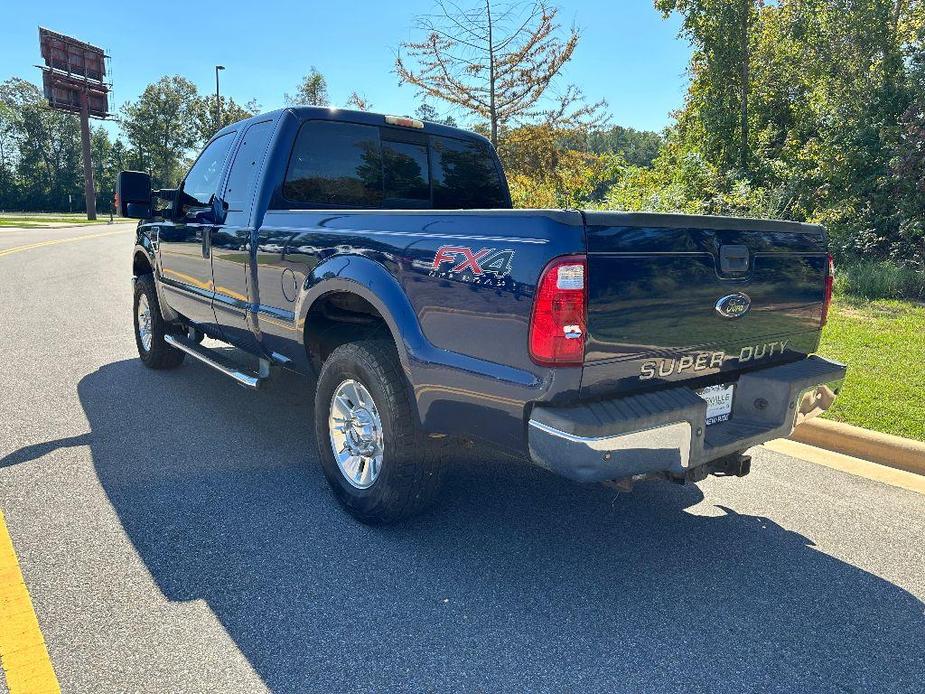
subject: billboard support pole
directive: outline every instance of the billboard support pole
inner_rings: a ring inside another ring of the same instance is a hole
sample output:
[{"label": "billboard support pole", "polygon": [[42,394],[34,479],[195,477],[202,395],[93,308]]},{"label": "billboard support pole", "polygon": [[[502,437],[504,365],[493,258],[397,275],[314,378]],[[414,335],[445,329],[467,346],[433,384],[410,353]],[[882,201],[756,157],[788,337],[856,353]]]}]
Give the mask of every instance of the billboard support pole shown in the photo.
[{"label": "billboard support pole", "polygon": [[81,102],[80,119],[83,155],[83,161],[85,184],[85,191],[87,220],[97,220],[96,201],[96,195],[91,158],[91,149],[89,115],[89,98],[87,90],[82,90],[81,95]]}]

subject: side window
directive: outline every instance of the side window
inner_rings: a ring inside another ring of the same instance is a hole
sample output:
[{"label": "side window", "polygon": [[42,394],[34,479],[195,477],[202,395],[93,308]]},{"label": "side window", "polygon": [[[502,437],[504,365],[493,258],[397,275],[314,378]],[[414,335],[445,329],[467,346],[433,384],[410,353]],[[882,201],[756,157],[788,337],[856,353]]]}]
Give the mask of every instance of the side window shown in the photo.
[{"label": "side window", "polygon": [[382,166],[378,127],[326,121],[307,121],[301,128],[296,139],[283,186],[282,194],[285,199],[303,205],[316,205],[324,207],[378,207],[382,202]]},{"label": "side window", "polygon": [[212,141],[201,154],[192,167],[184,180],[181,199],[184,205],[193,206],[207,206],[212,196],[218,192],[218,184],[231,146],[234,141],[234,133],[228,133]]},{"label": "side window", "polygon": [[383,207],[399,209],[416,208],[429,208],[431,205],[429,164],[426,143],[399,142],[383,140],[382,147],[384,187]]},{"label": "side window", "polygon": [[263,159],[273,128],[273,121],[264,121],[250,126],[245,133],[236,154],[230,171],[223,198],[228,205],[229,211],[249,211],[254,189],[255,180]]},{"label": "side window", "polygon": [[433,181],[433,205],[435,209],[469,209],[509,207],[507,196],[495,162],[488,148],[478,142],[460,140],[447,137],[431,136],[431,162]]}]

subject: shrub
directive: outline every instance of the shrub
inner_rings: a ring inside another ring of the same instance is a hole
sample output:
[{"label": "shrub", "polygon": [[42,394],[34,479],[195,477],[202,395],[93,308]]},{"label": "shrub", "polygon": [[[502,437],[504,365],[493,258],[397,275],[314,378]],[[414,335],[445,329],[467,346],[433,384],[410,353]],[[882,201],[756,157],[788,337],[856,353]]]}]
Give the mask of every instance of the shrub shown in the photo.
[{"label": "shrub", "polygon": [[870,300],[881,299],[906,299],[916,301],[925,301],[925,272],[906,267],[887,261],[852,260],[837,267],[835,288],[838,293]]}]

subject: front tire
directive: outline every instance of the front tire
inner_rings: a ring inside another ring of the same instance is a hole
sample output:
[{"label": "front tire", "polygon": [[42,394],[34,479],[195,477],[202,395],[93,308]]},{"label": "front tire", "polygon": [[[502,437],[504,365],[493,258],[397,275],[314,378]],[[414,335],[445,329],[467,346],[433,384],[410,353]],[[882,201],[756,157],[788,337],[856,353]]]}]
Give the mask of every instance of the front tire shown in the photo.
[{"label": "front tire", "polygon": [[140,359],[145,366],[155,370],[174,368],[182,364],[185,354],[166,343],[163,336],[168,332],[169,326],[162,316],[152,275],[142,275],[135,280],[133,309],[135,340]]},{"label": "front tire", "polygon": [[315,430],[322,468],[336,498],[346,510],[363,523],[372,524],[390,523],[416,514],[431,503],[439,488],[443,459],[440,442],[426,438],[417,423],[408,388],[394,346],[388,341],[373,340],[346,344],[336,348],[322,366],[315,398]]}]

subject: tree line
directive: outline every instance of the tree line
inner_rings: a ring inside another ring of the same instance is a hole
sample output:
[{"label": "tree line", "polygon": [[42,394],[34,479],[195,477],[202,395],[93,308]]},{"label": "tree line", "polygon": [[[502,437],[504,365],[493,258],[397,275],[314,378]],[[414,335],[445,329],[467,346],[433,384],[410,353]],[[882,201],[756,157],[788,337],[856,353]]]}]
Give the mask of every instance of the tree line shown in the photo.
[{"label": "tree line", "polygon": [[[400,81],[416,86],[419,102],[412,115],[422,120],[474,128],[491,137],[509,163],[517,204],[535,206],[576,204],[589,195],[600,197],[607,184],[613,182],[616,161],[649,166],[662,143],[659,134],[608,126],[604,102],[586,105],[580,90],[572,84],[551,99],[545,98],[576,48],[580,34],[575,27],[563,35],[555,7],[542,3],[484,1],[472,13],[438,1],[439,13],[416,21],[417,28],[449,37],[449,26],[463,26],[467,34],[463,43],[448,39],[405,43],[393,69]],[[136,100],[126,103],[118,113],[119,135],[114,140],[102,126],[92,127],[92,153],[100,210],[109,210],[116,172],[125,168],[151,172],[155,186],[175,186],[198,149],[221,127],[261,111],[254,100],[243,105],[223,96],[218,110],[215,95],[204,95],[186,78],[174,74],[148,85]],[[37,86],[15,77],[0,84],[0,209],[83,210],[80,141],[77,117],[48,109]],[[287,105],[332,106],[326,77],[313,65],[292,93],[282,97]],[[470,53],[457,52],[449,69],[454,76],[442,82],[433,66],[439,61],[446,65],[452,51],[464,44],[475,46]],[[361,91],[353,91],[344,106],[369,111],[374,106]]]},{"label": "tree line", "polygon": [[[827,224],[840,258],[883,258],[922,271],[925,261],[925,0],[654,0],[654,11],[683,18],[682,37],[691,43],[690,83],[683,105],[663,133],[642,132],[612,124],[605,101],[589,102],[578,85],[565,82],[566,69],[581,41],[581,29],[561,26],[558,9],[546,1],[470,0],[471,5],[435,0],[433,11],[414,20],[415,37],[399,45],[392,71],[399,81],[417,90],[417,118],[475,129],[494,141],[507,171],[515,204],[524,207],[591,207],[786,218]],[[121,136],[113,142],[102,128],[93,128],[93,150],[101,202],[107,205],[115,172],[124,167],[151,171],[158,186],[175,185],[197,150],[218,128],[260,110],[254,102],[241,105],[223,96],[219,123],[214,96],[202,96],[186,78],[169,75],[152,84],[120,111]],[[66,209],[68,192],[80,199],[79,135],[75,118],[48,110],[33,84],[14,79],[0,85],[0,208]],[[331,101],[326,76],[312,66],[285,103],[327,106]],[[363,92],[353,91],[345,105],[362,111],[374,108]]]},{"label": "tree line", "polygon": [[403,44],[395,65],[400,81],[416,85],[430,96],[466,109],[497,146],[508,171],[516,204],[527,206],[571,206],[784,218],[826,224],[840,260],[883,259],[920,273],[925,272],[925,0],[654,0],[654,8],[666,18],[676,12],[683,20],[681,35],[694,47],[689,66],[690,83],[683,106],[662,135],[630,133],[632,142],[621,142],[622,130],[606,127],[605,103],[586,104],[577,86],[565,87],[550,108],[548,94],[579,44],[580,31],[559,28],[556,8],[544,3],[504,3],[488,0],[466,7],[438,0],[435,11],[418,20],[419,38]]},{"label": "tree line", "polygon": [[884,259],[920,272],[925,271],[925,3],[920,0],[776,0],[655,0],[655,8],[667,16],[674,12],[683,18],[682,34],[695,48],[689,66],[691,81],[685,101],[652,167],[629,167],[604,198],[604,207],[785,218],[826,224],[840,259]]}]

